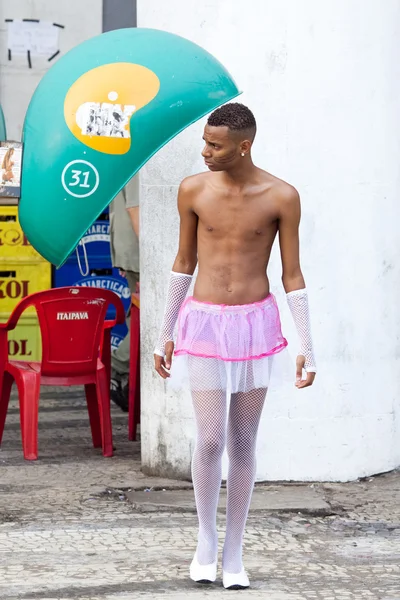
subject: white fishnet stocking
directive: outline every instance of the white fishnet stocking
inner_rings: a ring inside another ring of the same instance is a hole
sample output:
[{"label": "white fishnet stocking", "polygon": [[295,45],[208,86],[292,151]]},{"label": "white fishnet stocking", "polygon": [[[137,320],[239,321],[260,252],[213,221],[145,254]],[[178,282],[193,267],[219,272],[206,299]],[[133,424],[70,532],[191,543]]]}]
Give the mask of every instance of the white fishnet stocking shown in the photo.
[{"label": "white fishnet stocking", "polygon": [[309,310],[308,295],[306,288],[287,293],[287,300],[300,340],[300,354],[305,356],[305,363],[304,367],[307,372],[316,372],[316,363],[313,351]]},{"label": "white fishnet stocking", "polygon": [[177,321],[180,309],[185,299],[191,283],[193,276],[188,274],[178,273],[172,271],[170,277],[166,303],[163,320],[154,354],[164,357],[165,353],[165,347],[166,343],[174,339],[173,335],[175,326]]},{"label": "white fishnet stocking", "polygon": [[[199,532],[197,550],[197,559],[201,565],[210,564],[216,560],[218,548],[218,540],[216,523],[218,502],[222,476],[222,456],[225,448],[227,433],[227,410],[226,393],[224,389],[218,390],[192,391],[192,395],[197,429],[197,440],[192,462],[192,474],[199,524]],[[229,467],[227,487],[227,525],[223,556],[223,568],[230,573],[240,572],[242,565],[242,541],[254,484],[256,439],[258,428],[267,389],[256,389],[249,392],[233,394],[231,398],[228,427],[228,445]]]},{"label": "white fishnet stocking", "polygon": [[267,389],[255,389],[245,393],[233,394],[231,398],[228,425],[227,447],[229,460],[227,486],[226,535],[223,552],[223,569],[229,573],[239,573],[242,568],[242,542],[254,484],[256,468],[256,442],[258,429],[266,395]]},{"label": "white fishnet stocking", "polygon": [[226,394],[224,390],[211,390],[202,392],[192,392],[193,403],[197,429],[197,440],[192,462],[192,474],[199,525],[199,531],[197,551],[197,559],[201,565],[207,565],[213,563],[216,559],[218,548],[218,540],[216,523],[218,502],[222,476],[222,456],[225,448],[226,438],[226,417],[227,411]]}]

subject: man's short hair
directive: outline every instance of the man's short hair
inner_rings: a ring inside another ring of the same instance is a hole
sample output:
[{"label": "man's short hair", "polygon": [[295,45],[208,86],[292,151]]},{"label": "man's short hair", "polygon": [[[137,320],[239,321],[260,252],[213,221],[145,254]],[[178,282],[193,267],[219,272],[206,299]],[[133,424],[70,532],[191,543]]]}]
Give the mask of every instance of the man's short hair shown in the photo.
[{"label": "man's short hair", "polygon": [[240,103],[228,103],[215,110],[209,117],[207,123],[209,126],[216,127],[226,126],[233,132],[249,134],[253,140],[256,133],[256,121],[251,109]]}]

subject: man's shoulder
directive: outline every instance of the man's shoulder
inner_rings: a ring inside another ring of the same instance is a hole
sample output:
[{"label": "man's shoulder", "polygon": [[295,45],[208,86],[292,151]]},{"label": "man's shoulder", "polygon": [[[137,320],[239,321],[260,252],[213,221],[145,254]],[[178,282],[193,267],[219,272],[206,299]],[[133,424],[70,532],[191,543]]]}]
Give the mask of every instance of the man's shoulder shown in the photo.
[{"label": "man's shoulder", "polygon": [[206,186],[207,176],[206,172],[190,176],[183,179],[179,187],[178,200],[178,206],[183,207],[189,208],[193,211],[198,198],[202,193]]},{"label": "man's shoulder", "polygon": [[299,202],[299,194],[296,188],[292,185],[282,180],[279,180],[276,185],[276,193],[280,200],[285,202],[289,204],[295,204]]},{"label": "man's shoulder", "polygon": [[204,172],[189,176],[182,180],[180,187],[181,191],[188,192],[193,191],[197,191],[203,187],[210,178],[210,173]]},{"label": "man's shoulder", "polygon": [[263,170],[263,176],[268,187],[273,193],[275,197],[283,202],[288,203],[295,203],[299,202],[299,194],[297,190],[294,186],[283,180]]}]

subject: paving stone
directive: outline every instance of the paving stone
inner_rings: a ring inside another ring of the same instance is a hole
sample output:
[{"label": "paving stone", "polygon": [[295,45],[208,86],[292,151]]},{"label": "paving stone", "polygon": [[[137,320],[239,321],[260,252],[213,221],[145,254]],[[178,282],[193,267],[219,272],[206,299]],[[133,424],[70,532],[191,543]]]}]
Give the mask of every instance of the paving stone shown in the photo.
[{"label": "paving stone", "polygon": [[[189,565],[196,545],[197,523],[190,483],[145,477],[140,470],[140,443],[127,441],[127,416],[113,406],[113,421],[116,452],[113,458],[105,459],[92,447],[83,392],[46,390],[40,402],[39,460],[33,464],[23,461],[20,439],[18,406],[13,396],[0,454],[0,600],[123,600],[150,599],[177,600],[233,598],[237,593],[222,589],[220,571],[216,584],[206,587],[194,584],[188,578]],[[392,473],[347,484],[284,485],[272,484],[256,487],[244,540],[244,560],[251,579],[251,589],[240,592],[240,599],[298,600],[400,600],[400,472]],[[219,549],[221,554],[225,529],[224,503],[226,494],[223,489],[218,519]],[[152,506],[152,513],[142,509],[146,503]]]}]

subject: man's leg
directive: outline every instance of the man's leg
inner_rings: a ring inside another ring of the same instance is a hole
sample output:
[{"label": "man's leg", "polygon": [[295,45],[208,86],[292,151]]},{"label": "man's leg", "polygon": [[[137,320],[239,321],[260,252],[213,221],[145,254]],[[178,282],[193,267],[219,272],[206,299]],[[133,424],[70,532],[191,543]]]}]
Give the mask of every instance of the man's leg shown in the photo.
[{"label": "man's leg", "polygon": [[[225,371],[217,360],[188,356],[188,363],[196,427],[196,443],[192,461],[192,475],[199,526],[199,532],[197,550],[197,560],[200,565],[209,565],[217,561],[218,541],[216,521],[217,517],[217,509],[222,478],[222,457],[226,443],[227,404],[225,384],[223,378]],[[203,390],[205,384],[211,389]]]},{"label": "man's leg", "polygon": [[[122,341],[117,349],[112,353],[111,360],[111,397],[114,402],[124,410],[128,411],[128,386],[127,388],[129,374],[130,360],[130,308],[127,313],[126,322],[128,329],[128,333]],[[136,292],[136,285],[139,280],[139,273],[127,271],[126,276],[131,293]]]},{"label": "man's leg", "polygon": [[216,521],[218,503],[222,477],[222,458],[226,441],[226,394],[223,389],[203,392],[192,392],[197,432],[196,444],[192,461],[192,475],[199,525],[199,532],[197,550],[197,559],[200,565],[207,565],[216,561],[218,549],[218,541]]},{"label": "man's leg", "polygon": [[255,452],[258,427],[263,408],[267,389],[255,389],[248,392],[232,394],[228,420],[227,446],[229,461],[229,466],[227,482],[227,492],[226,535],[223,552],[223,570],[229,573],[240,573],[242,569],[242,542],[255,480],[256,462]]}]

